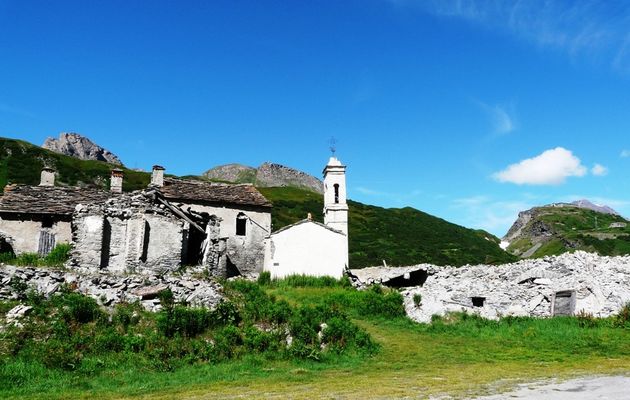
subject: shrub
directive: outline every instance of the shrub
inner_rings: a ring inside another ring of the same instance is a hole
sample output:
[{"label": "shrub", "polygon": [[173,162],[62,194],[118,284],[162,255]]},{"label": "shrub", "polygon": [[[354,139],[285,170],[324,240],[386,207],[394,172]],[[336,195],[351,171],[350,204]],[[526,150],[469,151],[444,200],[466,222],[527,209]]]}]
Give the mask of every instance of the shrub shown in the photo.
[{"label": "shrub", "polygon": [[589,313],[584,310],[580,310],[576,315],[576,318],[580,327],[591,328],[596,327],[597,325],[597,321],[595,317],[594,317],[592,313]]},{"label": "shrub", "polygon": [[262,286],[269,286],[271,283],[271,273],[268,271],[264,271],[260,273],[258,279],[257,278],[257,283]]},{"label": "shrub", "polygon": [[23,253],[18,256],[17,256],[15,260],[15,264],[18,266],[38,266],[39,264],[40,259],[38,254],[36,253]]},{"label": "shrub", "polygon": [[171,290],[167,288],[163,290],[158,293],[158,299],[160,300],[160,304],[166,309],[169,309],[173,307],[175,302],[174,299],[174,295]]},{"label": "shrub", "polygon": [[229,301],[221,301],[217,306],[213,313],[213,318],[218,324],[223,325],[235,325],[239,323],[241,319],[237,306],[233,303]]},{"label": "shrub", "polygon": [[49,266],[62,266],[69,258],[69,254],[71,250],[70,244],[64,243],[55,246],[51,252],[43,258],[43,264]]},{"label": "shrub", "polygon": [[253,326],[249,326],[244,330],[243,343],[248,350],[258,352],[264,352],[272,348],[274,342],[278,341],[276,337],[271,333],[263,331]]},{"label": "shrub", "polygon": [[421,294],[417,293],[416,292],[413,296],[413,302],[416,307],[418,307],[420,306],[422,301],[422,297]]},{"label": "shrub", "polygon": [[15,261],[15,254],[11,252],[2,252],[4,253],[0,253],[0,263],[11,263]]},{"label": "shrub", "polygon": [[187,337],[194,337],[202,333],[211,326],[211,312],[204,308],[188,308],[184,306],[176,306],[171,309],[167,309],[160,312],[157,317],[157,327],[159,332],[167,337],[173,337],[177,335]]},{"label": "shrub", "polygon": [[87,323],[95,321],[98,317],[102,316],[103,312],[96,301],[92,298],[78,293],[66,293],[55,297],[58,297],[57,301],[61,303],[61,313],[62,317],[66,322]]},{"label": "shrub", "polygon": [[624,305],[620,311],[616,316],[614,320],[614,324],[617,326],[622,327],[630,326],[630,302]]}]

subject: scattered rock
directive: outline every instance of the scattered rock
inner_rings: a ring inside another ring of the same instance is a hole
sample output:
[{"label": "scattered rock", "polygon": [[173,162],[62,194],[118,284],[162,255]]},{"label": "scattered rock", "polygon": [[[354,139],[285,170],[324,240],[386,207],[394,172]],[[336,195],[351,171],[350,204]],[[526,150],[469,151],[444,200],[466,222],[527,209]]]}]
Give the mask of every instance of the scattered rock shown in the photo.
[{"label": "scattered rock", "polygon": [[[186,302],[192,305],[213,308],[222,300],[222,288],[218,283],[208,280],[198,280],[189,275],[179,276],[170,275],[158,276],[134,275],[123,278],[102,273],[98,275],[89,272],[65,271],[5,265],[0,271],[0,282],[9,282],[16,277],[26,283],[28,287],[48,297],[54,294],[64,285],[93,298],[103,306],[112,307],[118,303],[139,301],[148,311],[158,311],[161,307],[160,302],[157,298],[160,291],[168,288],[172,290],[176,302]],[[17,299],[24,293],[16,293],[14,287],[4,283],[0,288],[0,299]],[[16,312],[20,310],[16,307]]]}]

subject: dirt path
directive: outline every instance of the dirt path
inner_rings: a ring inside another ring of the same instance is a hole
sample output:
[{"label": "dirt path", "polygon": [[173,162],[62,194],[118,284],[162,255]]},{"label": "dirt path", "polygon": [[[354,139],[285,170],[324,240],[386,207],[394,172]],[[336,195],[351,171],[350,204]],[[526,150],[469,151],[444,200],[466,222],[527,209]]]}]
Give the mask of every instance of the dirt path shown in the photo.
[{"label": "dirt path", "polygon": [[511,392],[476,398],[480,400],[518,399],[537,400],[562,400],[566,399],[577,400],[593,400],[597,399],[616,400],[626,400],[630,398],[630,377],[626,376],[606,376],[604,377],[588,377],[573,379],[564,382],[550,381],[545,381],[519,385],[517,389]]}]

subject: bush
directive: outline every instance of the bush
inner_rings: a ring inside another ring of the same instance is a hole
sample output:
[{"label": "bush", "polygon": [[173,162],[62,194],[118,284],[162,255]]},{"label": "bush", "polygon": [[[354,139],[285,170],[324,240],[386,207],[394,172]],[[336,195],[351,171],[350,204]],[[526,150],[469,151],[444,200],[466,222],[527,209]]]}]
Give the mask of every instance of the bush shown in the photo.
[{"label": "bush", "polygon": [[416,307],[418,307],[421,305],[422,299],[422,298],[421,294],[417,293],[413,295],[413,302]]},{"label": "bush", "polygon": [[64,243],[55,246],[51,252],[43,258],[43,264],[47,266],[62,266],[69,258],[69,254],[71,250],[70,244]]},{"label": "bush", "polygon": [[15,261],[15,254],[11,252],[2,252],[4,253],[0,253],[0,263],[11,263]]},{"label": "bush", "polygon": [[160,312],[157,317],[157,328],[160,333],[167,337],[181,336],[186,337],[194,337],[202,333],[211,326],[211,312],[204,308],[188,308],[184,306],[176,306],[171,309],[167,309]]},{"label": "bush", "polygon": [[15,260],[15,264],[18,266],[38,266],[40,261],[39,255],[36,253],[23,253],[18,256],[17,256]]},{"label": "bush", "polygon": [[257,278],[257,283],[262,286],[269,286],[271,283],[271,273],[268,271],[264,271],[260,273],[258,279]]},{"label": "bush", "polygon": [[62,317],[68,322],[85,323],[93,322],[103,315],[103,313],[98,304],[93,298],[77,293],[68,293],[61,296],[62,307],[61,312]]},{"label": "bush", "polygon": [[630,302],[624,305],[620,311],[616,316],[614,319],[614,322],[615,326],[622,327],[630,327]]}]

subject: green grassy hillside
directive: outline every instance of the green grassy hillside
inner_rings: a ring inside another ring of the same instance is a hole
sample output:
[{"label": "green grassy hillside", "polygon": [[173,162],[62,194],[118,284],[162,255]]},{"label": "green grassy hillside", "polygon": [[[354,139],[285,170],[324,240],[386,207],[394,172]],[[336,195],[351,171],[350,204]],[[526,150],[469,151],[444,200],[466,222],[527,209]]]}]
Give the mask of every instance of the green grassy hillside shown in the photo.
[{"label": "green grassy hillside", "polygon": [[[349,200],[350,211],[349,216],[350,266],[355,268],[382,264],[383,259],[390,265],[411,265],[421,263],[429,263],[460,266],[465,264],[490,263],[502,263],[514,261],[515,257],[501,250],[498,245],[499,239],[486,232],[469,229],[454,224],[409,207],[398,209],[389,209],[368,205]],[[275,230],[305,218],[310,211],[315,220],[322,222],[323,199],[321,194],[295,188],[281,187],[283,188],[258,188],[273,204],[272,223]]]},{"label": "green grassy hillside", "polygon": [[[621,216],[603,213],[576,207],[559,207],[545,206],[530,210],[531,218],[522,228],[520,234],[513,239],[507,250],[513,254],[535,258],[550,255],[557,255],[568,251],[583,250],[611,256],[618,255],[630,254],[630,224]],[[619,228],[611,224],[620,224]]]},{"label": "green grassy hillside", "polygon": [[[99,161],[86,161],[53,152],[34,145],[24,141],[5,138],[0,138],[0,191],[8,184],[15,183],[30,184],[34,185],[39,183],[41,169],[45,165],[55,168],[57,172],[57,185],[76,185],[108,187],[111,169],[119,166]],[[123,168],[125,175],[123,190],[128,191],[146,187],[150,180],[150,174]]]}]

